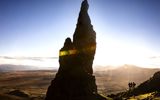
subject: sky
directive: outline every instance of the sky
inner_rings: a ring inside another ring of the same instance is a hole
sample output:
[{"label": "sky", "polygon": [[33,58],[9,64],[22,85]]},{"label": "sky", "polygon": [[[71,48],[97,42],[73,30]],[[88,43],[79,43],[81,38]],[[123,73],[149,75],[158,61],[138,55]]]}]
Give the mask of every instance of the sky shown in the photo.
[{"label": "sky", "polygon": [[[75,30],[78,16],[82,0],[0,0],[0,64],[31,64],[49,66],[58,66],[58,58],[59,50],[63,45],[65,38],[70,37],[72,38]],[[160,0],[88,0],[90,6],[89,10],[89,14],[92,22],[93,27],[97,34],[97,49],[94,62],[94,65],[98,65],[105,66],[109,65],[116,66],[120,65],[127,64],[135,65],[143,67],[160,67],[160,5]],[[37,57],[42,60],[37,61]],[[36,58],[36,60],[31,58]],[[49,58],[53,58],[52,60]]]}]

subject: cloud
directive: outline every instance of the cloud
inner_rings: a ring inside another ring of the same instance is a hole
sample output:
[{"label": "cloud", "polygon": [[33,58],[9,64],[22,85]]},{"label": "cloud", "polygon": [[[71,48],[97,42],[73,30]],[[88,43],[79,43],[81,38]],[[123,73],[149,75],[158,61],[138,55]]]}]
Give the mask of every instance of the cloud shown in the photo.
[{"label": "cloud", "polygon": [[151,64],[149,65],[155,66],[159,68],[160,68],[160,56],[151,56],[153,57],[149,57],[149,58],[151,62]]},{"label": "cloud", "polygon": [[151,59],[160,59],[160,56],[153,56],[151,57],[149,58]]},{"label": "cloud", "polygon": [[0,59],[10,59],[23,60],[31,60],[42,61],[46,59],[58,59],[58,57],[14,57],[4,56],[0,56]]},{"label": "cloud", "polygon": [[0,58],[7,59],[15,59],[12,57],[4,56],[0,56]]},{"label": "cloud", "polygon": [[58,62],[58,57],[14,57],[4,56],[0,56],[0,64],[6,64],[21,65],[26,65],[33,66],[48,67],[57,67],[59,65]]}]

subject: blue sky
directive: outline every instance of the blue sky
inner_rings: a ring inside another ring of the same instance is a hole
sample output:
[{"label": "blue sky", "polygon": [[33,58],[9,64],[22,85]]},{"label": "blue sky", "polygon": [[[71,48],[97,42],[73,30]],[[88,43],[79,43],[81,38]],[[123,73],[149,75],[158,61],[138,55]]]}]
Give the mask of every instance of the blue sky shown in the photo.
[{"label": "blue sky", "polygon": [[[112,65],[129,64],[133,64],[143,66],[157,67],[160,66],[160,27],[160,0],[88,0],[90,5],[89,12],[90,17],[95,30],[97,34],[97,51],[95,59],[95,65]],[[79,11],[82,0],[0,0],[0,56],[13,56],[20,57],[18,56],[33,57],[58,57],[58,51],[63,45],[63,43],[66,37],[70,37],[72,38],[76,25]]]}]

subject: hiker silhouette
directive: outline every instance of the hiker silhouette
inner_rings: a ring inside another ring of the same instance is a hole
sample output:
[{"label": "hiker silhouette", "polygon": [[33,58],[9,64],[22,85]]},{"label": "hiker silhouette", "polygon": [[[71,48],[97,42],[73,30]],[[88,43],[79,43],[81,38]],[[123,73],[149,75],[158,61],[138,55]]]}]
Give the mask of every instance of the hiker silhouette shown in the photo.
[{"label": "hiker silhouette", "polygon": [[129,89],[130,90],[131,90],[135,88],[136,84],[135,82],[130,82],[128,83]]}]

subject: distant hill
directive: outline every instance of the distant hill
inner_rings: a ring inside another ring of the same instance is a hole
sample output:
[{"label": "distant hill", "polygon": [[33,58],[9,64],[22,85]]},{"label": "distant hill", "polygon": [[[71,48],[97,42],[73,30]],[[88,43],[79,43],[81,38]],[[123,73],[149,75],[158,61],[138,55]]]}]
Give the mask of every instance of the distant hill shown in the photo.
[{"label": "distant hill", "polygon": [[111,66],[107,67],[95,68],[96,69],[95,71],[95,75],[96,77],[99,90],[99,92],[103,92],[101,93],[108,95],[106,94],[116,93],[124,91],[127,91],[128,87],[128,82],[135,82],[137,87],[139,85],[142,83],[152,77],[155,72],[160,71],[160,69],[156,68],[152,69],[150,68],[144,68],[132,65],[125,65],[115,68],[111,68]]},{"label": "distant hill", "polygon": [[102,67],[102,69],[98,68],[100,69],[97,68],[95,71],[96,74],[102,76],[102,75],[109,76],[107,77],[112,79],[116,80],[115,79],[120,81],[127,80],[129,83],[129,81],[133,81],[137,83],[139,83],[139,81],[143,82],[144,81],[151,77],[152,77],[152,76],[155,72],[160,71],[160,69],[156,68],[144,68],[132,65],[125,65],[115,68],[111,68],[111,66],[107,67],[109,66],[105,67]]},{"label": "distant hill", "polygon": [[114,75],[118,78],[122,80],[122,79],[126,80],[127,79],[129,81],[135,81],[133,82],[137,83],[138,86],[139,82],[142,82],[146,80],[151,77],[152,77],[152,75],[156,72],[160,70],[160,69],[153,68],[155,69],[148,68],[144,68],[132,65],[125,65],[123,66],[122,66],[116,69],[112,70],[113,73],[114,71]]}]

